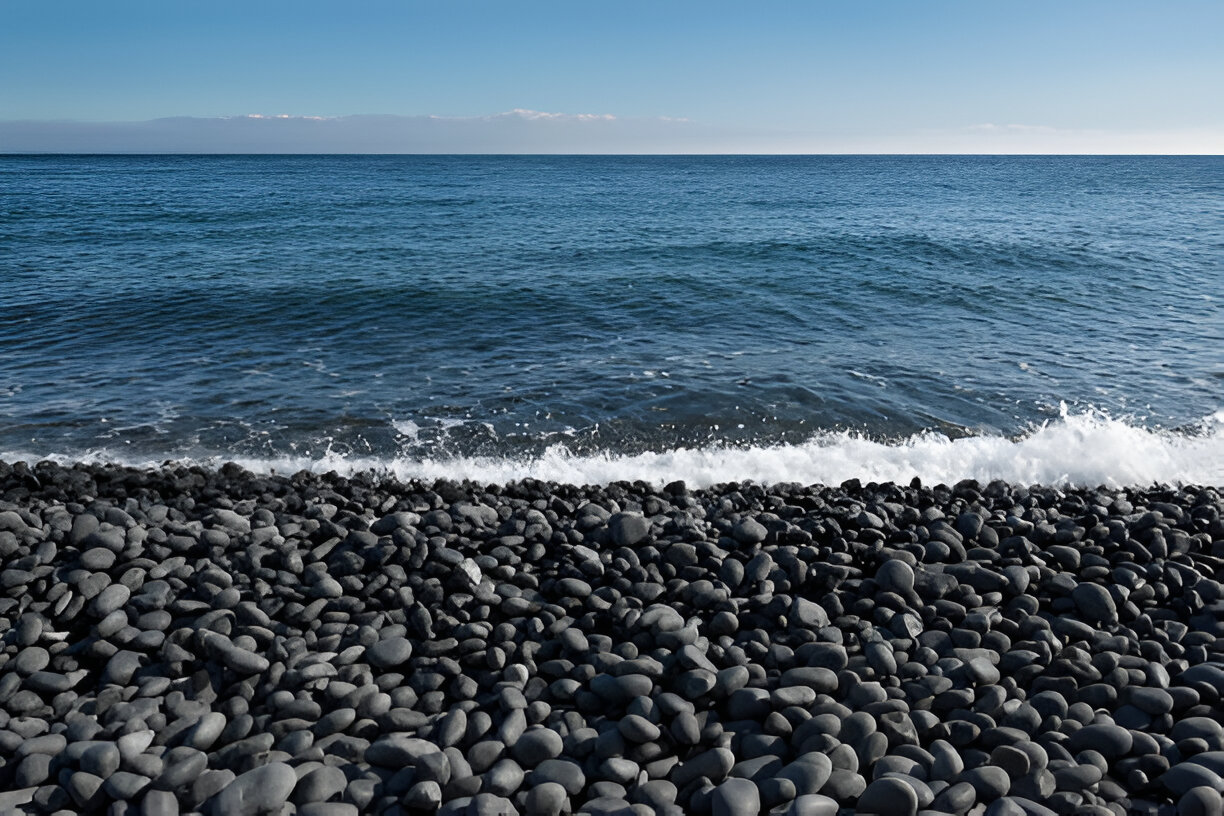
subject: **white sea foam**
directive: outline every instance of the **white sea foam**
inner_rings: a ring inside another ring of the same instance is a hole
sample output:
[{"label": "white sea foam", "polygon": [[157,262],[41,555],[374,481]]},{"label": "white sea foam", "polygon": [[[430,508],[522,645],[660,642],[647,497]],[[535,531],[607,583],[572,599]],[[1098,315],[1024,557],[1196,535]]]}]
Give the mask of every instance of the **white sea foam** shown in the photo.
[{"label": "white sea foam", "polygon": [[[1189,434],[1153,430],[1094,414],[1066,415],[1015,439],[988,435],[951,439],[939,433],[925,433],[895,442],[878,441],[848,432],[819,432],[802,444],[747,447],[717,445],[626,454],[576,454],[563,444],[553,444],[538,456],[519,458],[483,456],[430,458],[349,456],[234,458],[238,464],[257,472],[293,473],[299,470],[351,472],[370,470],[394,474],[400,478],[452,478],[498,483],[527,478],[582,484],[639,479],[660,484],[679,478],[696,487],[732,481],[838,484],[846,480],[907,482],[916,475],[926,483],[952,483],[967,478],[1029,484],[1108,486],[1190,483],[1224,486],[1224,410],[1204,419],[1200,432]],[[86,458],[143,466],[159,464],[98,452]],[[225,457],[213,457],[205,463],[219,465]],[[4,459],[26,458],[9,454]]]}]

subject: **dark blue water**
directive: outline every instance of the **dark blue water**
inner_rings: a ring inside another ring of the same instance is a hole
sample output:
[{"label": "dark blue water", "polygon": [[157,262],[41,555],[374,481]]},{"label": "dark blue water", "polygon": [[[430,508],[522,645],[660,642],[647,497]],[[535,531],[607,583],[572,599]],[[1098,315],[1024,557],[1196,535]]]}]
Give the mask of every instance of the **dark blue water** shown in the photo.
[{"label": "dark blue water", "polygon": [[646,476],[693,466],[657,456],[683,448],[707,461],[730,448],[741,453],[715,467],[719,476],[758,466],[762,451],[855,458],[845,445],[872,442],[913,452],[916,439],[1030,440],[1043,422],[1092,417],[1091,427],[1161,435],[1162,445],[1217,438],[1224,398],[1224,157],[16,157],[0,159],[0,456],[143,460],[236,458],[277,467],[391,464],[403,472],[503,473],[493,465],[568,461],[574,478],[619,477],[590,463],[631,459]]}]

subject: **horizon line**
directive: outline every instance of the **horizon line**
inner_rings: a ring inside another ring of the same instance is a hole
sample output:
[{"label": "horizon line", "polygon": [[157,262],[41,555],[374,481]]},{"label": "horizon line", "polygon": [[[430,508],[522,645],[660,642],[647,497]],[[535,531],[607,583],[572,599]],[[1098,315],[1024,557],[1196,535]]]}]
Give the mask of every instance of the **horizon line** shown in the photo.
[{"label": "horizon line", "polygon": [[1020,158],[1025,157],[1078,158],[1153,158],[1224,157],[1224,153],[1135,153],[975,152],[948,152],[926,151],[904,152],[756,152],[557,152],[370,152],[302,151],[295,152],[189,151],[49,151],[6,151],[0,147],[0,157],[12,158],[35,157],[159,157],[174,156],[197,157],[321,157],[453,157],[552,158],[676,157],[709,158],[728,157],[788,158],[819,157],[975,157]]}]

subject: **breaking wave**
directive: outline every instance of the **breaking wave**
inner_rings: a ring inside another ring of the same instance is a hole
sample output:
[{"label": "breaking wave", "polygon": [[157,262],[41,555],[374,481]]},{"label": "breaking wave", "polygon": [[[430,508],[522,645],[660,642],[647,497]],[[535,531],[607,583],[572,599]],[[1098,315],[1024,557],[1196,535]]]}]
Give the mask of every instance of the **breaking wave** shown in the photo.
[{"label": "breaking wave", "polygon": [[[1013,438],[994,434],[954,438],[932,431],[897,440],[881,440],[847,431],[821,431],[799,444],[744,446],[717,443],[700,447],[681,447],[630,454],[613,452],[575,453],[561,443],[551,445],[538,454],[518,457],[481,456],[391,457],[340,455],[248,457],[201,456],[191,462],[215,466],[229,460],[257,473],[289,474],[302,470],[348,474],[369,470],[403,479],[466,479],[487,483],[502,483],[528,478],[576,484],[592,484],[639,480],[660,484],[681,478],[696,487],[728,482],[839,484],[846,480],[908,482],[916,476],[926,483],[953,483],[968,478],[984,481],[999,479],[1018,484],[1136,486],[1158,483],[1224,485],[1224,409],[1204,419],[1197,428],[1186,431],[1150,429],[1096,413],[1066,414]],[[83,456],[3,456],[6,460],[48,458],[57,461],[104,461],[131,466],[156,467],[162,462],[121,457],[100,449]]]}]

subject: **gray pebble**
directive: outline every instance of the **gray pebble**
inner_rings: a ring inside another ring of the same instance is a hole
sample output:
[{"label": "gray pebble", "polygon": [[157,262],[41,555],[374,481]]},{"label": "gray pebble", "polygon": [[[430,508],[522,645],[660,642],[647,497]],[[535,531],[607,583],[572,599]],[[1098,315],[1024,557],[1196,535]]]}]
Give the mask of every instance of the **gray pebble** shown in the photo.
[{"label": "gray pebble", "polygon": [[885,777],[875,780],[866,786],[856,805],[856,812],[876,814],[876,816],[915,816],[918,808],[917,795],[913,788],[897,778]]},{"label": "gray pebble", "polygon": [[761,798],[756,784],[745,779],[731,778],[718,785],[711,794],[713,816],[758,816],[761,809]]},{"label": "gray pebble", "polygon": [[279,809],[288,800],[298,781],[293,768],[285,763],[273,762],[249,771],[237,777],[212,799],[212,812],[217,816],[254,816]]}]

